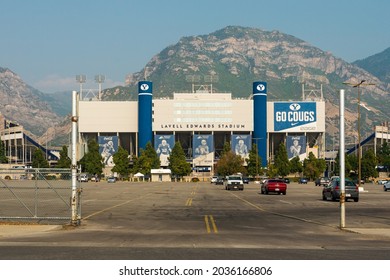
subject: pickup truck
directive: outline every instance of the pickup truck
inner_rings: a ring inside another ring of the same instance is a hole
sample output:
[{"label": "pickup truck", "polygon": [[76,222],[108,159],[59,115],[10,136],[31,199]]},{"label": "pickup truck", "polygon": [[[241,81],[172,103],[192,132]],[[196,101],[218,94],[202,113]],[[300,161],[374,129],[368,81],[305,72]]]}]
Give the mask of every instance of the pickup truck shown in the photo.
[{"label": "pickup truck", "polygon": [[225,182],[225,189],[228,190],[243,190],[244,188],[244,184],[241,176],[239,175],[228,175]]}]

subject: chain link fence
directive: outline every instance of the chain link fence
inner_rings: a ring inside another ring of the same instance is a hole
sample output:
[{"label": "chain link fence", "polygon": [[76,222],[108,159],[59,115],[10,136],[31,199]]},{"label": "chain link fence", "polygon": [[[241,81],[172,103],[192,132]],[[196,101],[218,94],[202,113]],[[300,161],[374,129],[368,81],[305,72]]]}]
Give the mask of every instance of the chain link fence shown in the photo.
[{"label": "chain link fence", "polygon": [[[72,190],[72,178],[71,169],[49,169],[19,168],[13,168],[9,169],[0,169],[0,220],[5,221],[22,221],[29,222],[34,221],[36,222],[49,221],[57,223],[72,220],[72,210],[71,206]],[[81,188],[77,180],[77,216],[81,217]]]}]

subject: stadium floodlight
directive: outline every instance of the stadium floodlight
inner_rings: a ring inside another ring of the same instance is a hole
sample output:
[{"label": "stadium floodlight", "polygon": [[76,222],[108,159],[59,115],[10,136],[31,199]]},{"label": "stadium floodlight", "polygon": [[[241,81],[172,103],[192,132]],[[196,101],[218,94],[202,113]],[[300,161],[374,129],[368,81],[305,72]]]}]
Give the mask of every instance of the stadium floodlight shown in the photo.
[{"label": "stadium floodlight", "polygon": [[100,75],[95,75],[95,80],[99,85],[98,99],[101,100],[101,86],[104,81],[105,81],[105,77],[106,76],[102,75],[98,74]]},{"label": "stadium floodlight", "polygon": [[200,81],[200,76],[198,75],[186,75],[186,81],[191,83],[192,85],[192,93],[196,92],[195,91],[195,83]]},{"label": "stadium floodlight", "polygon": [[76,75],[76,80],[80,85],[80,98],[82,98],[82,84],[86,82],[86,75],[82,74],[78,74],[80,75]]},{"label": "stadium floodlight", "polygon": [[210,93],[214,93],[213,92],[212,86],[213,82],[218,82],[219,80],[219,76],[215,74],[216,75],[212,75],[213,74],[209,75],[205,75],[204,77],[204,81],[210,83]]}]

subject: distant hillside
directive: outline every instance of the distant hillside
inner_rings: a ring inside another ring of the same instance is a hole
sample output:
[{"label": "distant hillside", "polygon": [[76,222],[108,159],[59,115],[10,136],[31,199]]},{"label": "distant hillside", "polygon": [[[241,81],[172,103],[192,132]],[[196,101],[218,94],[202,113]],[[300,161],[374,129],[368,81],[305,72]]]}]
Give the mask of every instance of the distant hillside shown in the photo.
[{"label": "distant hillside", "polygon": [[365,70],[373,75],[377,77],[383,82],[387,83],[388,85],[389,90],[390,88],[390,47],[380,53],[376,54],[364,59],[356,61],[352,64],[354,64]]},{"label": "distant hillside", "polygon": [[5,118],[18,123],[34,134],[41,135],[51,126],[56,126],[61,119],[53,110],[49,104],[43,100],[43,93],[42,93],[28,85],[16,74],[7,68],[0,68],[0,113],[5,116]]},{"label": "distant hillside", "polygon": [[338,117],[339,89],[343,88],[347,89],[346,100],[347,110],[346,114],[347,122],[346,126],[349,133],[356,135],[356,119],[357,90],[342,84],[345,80],[354,83],[364,79],[377,85],[363,88],[361,99],[372,111],[362,110],[362,119],[368,123],[362,126],[362,132],[371,132],[373,124],[377,124],[390,117],[388,106],[387,84],[383,82],[377,77],[358,67],[317,48],[293,36],[276,31],[266,31],[259,29],[230,26],[206,35],[183,37],[178,43],[167,47],[149,61],[142,71],[133,74],[128,77],[128,87],[115,88],[105,92],[104,99],[111,100],[115,95],[115,100],[122,98],[126,100],[137,99],[137,83],[145,77],[154,82],[154,97],[172,96],[173,92],[191,91],[191,78],[200,78],[194,84],[211,84],[205,79],[218,78],[213,84],[213,92],[232,92],[233,96],[248,98],[252,92],[252,82],[260,80],[268,82],[268,100],[301,100],[302,81],[309,88],[318,88],[322,85],[324,94],[327,104],[327,132],[332,133],[337,130]]}]

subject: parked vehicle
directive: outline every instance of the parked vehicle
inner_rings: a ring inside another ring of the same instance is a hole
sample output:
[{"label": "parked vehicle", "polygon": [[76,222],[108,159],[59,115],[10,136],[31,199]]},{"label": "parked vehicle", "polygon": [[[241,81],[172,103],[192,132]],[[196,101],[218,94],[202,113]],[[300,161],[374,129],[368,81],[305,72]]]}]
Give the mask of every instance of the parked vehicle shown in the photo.
[{"label": "parked vehicle", "polygon": [[319,177],[321,178],[317,178],[315,181],[315,186],[324,186],[328,184],[329,184],[330,181],[328,177]]},{"label": "parked vehicle", "polygon": [[244,184],[240,175],[229,175],[231,176],[227,176],[225,184],[225,189],[228,190],[235,190],[235,189],[239,190],[243,190],[244,188]]},{"label": "parked vehicle", "polygon": [[224,183],[224,181],[222,177],[218,177],[215,183],[217,185],[223,185]]},{"label": "parked vehicle", "polygon": [[383,187],[384,191],[386,191],[390,190],[390,182],[388,182],[384,184]]},{"label": "parked vehicle", "polygon": [[82,182],[88,182],[89,179],[87,174],[83,173],[79,175],[79,181]]},{"label": "parked vehicle", "polygon": [[307,184],[308,183],[308,179],[306,178],[300,178],[298,181],[299,184]]},{"label": "parked vehicle", "polygon": [[[340,186],[340,180],[331,180],[331,181],[328,185],[323,188],[322,193],[322,199],[325,200],[331,199],[331,200],[335,201],[340,199],[340,195],[341,191]],[[357,185],[351,180],[347,179],[345,179],[345,201],[352,199],[356,202],[360,201],[359,200],[359,189]]]},{"label": "parked vehicle", "polygon": [[212,183],[216,183],[218,178],[218,176],[213,176],[210,181]]},{"label": "parked vehicle", "polygon": [[116,178],[114,176],[110,176],[107,178],[107,182],[110,183],[115,183],[116,182]]},{"label": "parked vehicle", "polygon": [[245,177],[242,178],[244,184],[249,184],[249,178]]},{"label": "parked vehicle", "polygon": [[287,184],[285,183],[284,179],[267,179],[261,187],[261,194],[267,194],[271,192],[274,192],[280,194],[286,195],[287,188]]}]

